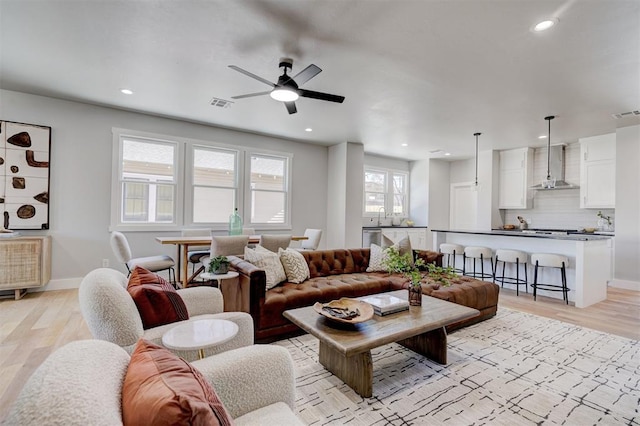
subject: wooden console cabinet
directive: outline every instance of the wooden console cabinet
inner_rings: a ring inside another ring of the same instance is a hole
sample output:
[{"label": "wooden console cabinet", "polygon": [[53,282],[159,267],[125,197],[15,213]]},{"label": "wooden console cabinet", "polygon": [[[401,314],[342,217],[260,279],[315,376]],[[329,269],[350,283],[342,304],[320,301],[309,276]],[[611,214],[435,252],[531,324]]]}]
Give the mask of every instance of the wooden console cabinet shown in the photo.
[{"label": "wooden console cabinet", "polygon": [[26,293],[26,289],[44,286],[49,282],[51,274],[51,238],[47,236],[22,236],[9,238],[0,238],[0,291],[15,290],[14,296],[17,301]]}]

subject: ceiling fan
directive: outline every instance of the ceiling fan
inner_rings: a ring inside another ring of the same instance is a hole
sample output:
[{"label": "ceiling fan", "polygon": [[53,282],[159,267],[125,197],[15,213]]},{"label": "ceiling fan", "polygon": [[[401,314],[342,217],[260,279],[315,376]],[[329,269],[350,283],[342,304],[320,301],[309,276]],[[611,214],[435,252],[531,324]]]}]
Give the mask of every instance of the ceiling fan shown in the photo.
[{"label": "ceiling fan", "polygon": [[293,59],[289,58],[280,58],[279,68],[285,68],[283,73],[275,84],[254,74],[234,65],[229,65],[230,68],[266,84],[272,87],[272,90],[268,91],[235,96],[231,99],[239,99],[257,96],[269,95],[274,99],[284,103],[290,115],[298,112],[294,101],[300,97],[304,97],[333,102],[342,103],[345,98],[341,96],[302,89],[299,87],[323,71],[313,63],[292,77],[287,74],[287,70],[292,70]]}]

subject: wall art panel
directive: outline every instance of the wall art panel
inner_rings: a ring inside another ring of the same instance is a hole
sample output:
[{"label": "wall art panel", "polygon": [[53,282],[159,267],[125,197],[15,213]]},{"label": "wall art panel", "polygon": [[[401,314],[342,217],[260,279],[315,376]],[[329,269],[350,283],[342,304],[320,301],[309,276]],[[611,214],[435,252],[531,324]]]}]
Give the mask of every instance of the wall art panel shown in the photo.
[{"label": "wall art panel", "polygon": [[3,215],[1,224],[4,228],[14,230],[41,229],[49,229],[49,196],[51,127],[5,121],[0,121],[1,144],[0,149],[0,206]]}]

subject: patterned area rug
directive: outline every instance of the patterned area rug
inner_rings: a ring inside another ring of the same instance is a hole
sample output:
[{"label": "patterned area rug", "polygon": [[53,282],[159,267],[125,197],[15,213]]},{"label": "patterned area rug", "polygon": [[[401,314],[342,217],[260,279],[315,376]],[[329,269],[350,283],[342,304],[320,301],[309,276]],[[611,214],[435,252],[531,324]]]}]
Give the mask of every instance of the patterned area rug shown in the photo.
[{"label": "patterned area rug", "polygon": [[298,416],[309,425],[526,425],[530,424],[559,425],[640,425],[640,343],[636,341],[532,315],[500,308],[497,317],[452,333],[448,337],[448,366],[441,366],[396,344],[381,347],[372,352],[374,373],[373,398],[362,398],[318,363],[318,341],[309,334],[275,343],[289,349],[296,367],[297,403]]}]

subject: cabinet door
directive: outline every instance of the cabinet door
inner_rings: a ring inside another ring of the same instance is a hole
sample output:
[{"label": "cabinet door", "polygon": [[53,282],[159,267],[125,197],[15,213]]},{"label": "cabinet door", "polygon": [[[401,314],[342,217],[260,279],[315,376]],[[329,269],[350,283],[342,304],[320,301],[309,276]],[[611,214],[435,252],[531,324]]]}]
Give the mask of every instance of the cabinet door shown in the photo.
[{"label": "cabinet door", "polygon": [[585,163],[583,168],[584,174],[581,189],[581,208],[615,208],[615,160],[605,160],[603,161],[590,161]]},{"label": "cabinet door", "polygon": [[616,146],[615,145],[616,141],[614,133],[580,139],[582,156],[582,161],[592,161],[611,160],[615,159]]},{"label": "cabinet door", "polygon": [[426,246],[426,230],[422,229],[418,230],[412,230],[406,231],[410,239],[411,246],[413,250],[429,250]]},{"label": "cabinet door", "polygon": [[504,170],[500,172],[499,208],[505,209],[508,208],[526,208],[525,178],[525,172],[523,169],[517,170]]},{"label": "cabinet door", "polygon": [[38,239],[7,239],[0,242],[0,270],[5,272],[0,275],[0,289],[10,289],[36,287],[42,285],[42,265],[41,261],[42,245],[42,240]]}]

